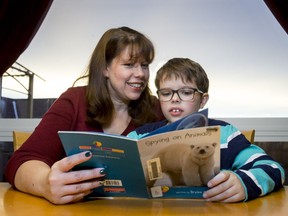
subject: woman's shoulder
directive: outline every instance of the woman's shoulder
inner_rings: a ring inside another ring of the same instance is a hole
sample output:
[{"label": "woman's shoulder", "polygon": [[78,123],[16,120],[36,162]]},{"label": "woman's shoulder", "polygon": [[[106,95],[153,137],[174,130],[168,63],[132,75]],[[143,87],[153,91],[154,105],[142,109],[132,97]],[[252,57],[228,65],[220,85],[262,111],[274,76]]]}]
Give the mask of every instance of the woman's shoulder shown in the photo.
[{"label": "woman's shoulder", "polygon": [[80,95],[78,94],[82,95],[86,94],[86,88],[88,87],[84,86],[78,86],[76,87],[70,87],[62,94],[70,95],[74,95],[76,94]]},{"label": "woman's shoulder", "polygon": [[79,106],[79,104],[83,105],[83,107],[85,103],[86,105],[86,86],[82,86],[78,87],[70,87],[60,95],[60,97],[56,100],[56,104],[67,105],[67,103],[74,106]]},{"label": "woman's shoulder", "polygon": [[81,99],[85,98],[86,92],[86,86],[80,86],[78,87],[70,87],[65,91],[62,93],[58,99],[61,99],[72,100],[74,101],[78,99],[76,98],[83,98]]}]

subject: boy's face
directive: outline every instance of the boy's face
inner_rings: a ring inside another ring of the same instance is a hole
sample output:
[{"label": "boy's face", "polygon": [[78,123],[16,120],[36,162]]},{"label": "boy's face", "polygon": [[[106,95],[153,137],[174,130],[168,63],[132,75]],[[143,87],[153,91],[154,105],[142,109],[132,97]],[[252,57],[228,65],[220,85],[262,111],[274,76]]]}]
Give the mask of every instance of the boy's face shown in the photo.
[{"label": "boy's face", "polygon": [[[201,94],[199,92],[195,92],[192,100],[186,101],[182,101],[176,93],[175,93],[170,101],[162,102],[160,101],[162,111],[166,119],[171,123],[176,121],[192,113],[197,112],[204,107],[207,102],[209,97],[207,93]],[[168,89],[177,90],[184,87],[191,88],[198,88],[198,86],[194,83],[183,83],[183,82],[180,78],[176,79],[175,77],[170,78],[172,79],[161,81],[159,84],[160,89]]]}]

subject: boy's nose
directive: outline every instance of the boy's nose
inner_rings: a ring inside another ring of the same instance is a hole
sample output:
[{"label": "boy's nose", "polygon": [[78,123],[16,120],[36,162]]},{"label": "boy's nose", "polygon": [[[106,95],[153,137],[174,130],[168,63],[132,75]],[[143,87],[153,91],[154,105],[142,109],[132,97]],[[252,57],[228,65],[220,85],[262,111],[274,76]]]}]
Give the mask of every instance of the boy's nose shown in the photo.
[{"label": "boy's nose", "polygon": [[174,102],[180,102],[181,100],[177,93],[175,91],[172,96],[172,97],[171,101]]}]

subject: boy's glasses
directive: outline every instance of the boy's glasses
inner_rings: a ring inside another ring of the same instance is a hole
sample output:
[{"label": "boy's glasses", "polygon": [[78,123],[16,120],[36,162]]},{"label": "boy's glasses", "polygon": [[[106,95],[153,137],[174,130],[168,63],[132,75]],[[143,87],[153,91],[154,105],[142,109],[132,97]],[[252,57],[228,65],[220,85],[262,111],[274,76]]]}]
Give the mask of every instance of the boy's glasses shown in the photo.
[{"label": "boy's glasses", "polygon": [[200,90],[196,88],[185,87],[177,90],[167,89],[169,88],[161,89],[157,90],[158,97],[161,102],[166,102],[170,101],[173,97],[176,92],[181,101],[189,101],[193,100],[195,93],[197,92],[201,94],[203,94],[204,93]]}]

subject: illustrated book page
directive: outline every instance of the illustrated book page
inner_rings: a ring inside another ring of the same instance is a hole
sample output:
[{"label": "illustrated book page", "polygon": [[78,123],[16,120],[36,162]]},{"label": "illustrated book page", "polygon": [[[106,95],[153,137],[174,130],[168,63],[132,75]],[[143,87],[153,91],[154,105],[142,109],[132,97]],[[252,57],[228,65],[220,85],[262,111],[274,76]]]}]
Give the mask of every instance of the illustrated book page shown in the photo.
[{"label": "illustrated book page", "polygon": [[182,198],[202,198],[203,191],[207,190],[207,182],[219,172],[220,168],[220,126],[207,127],[203,127],[188,129],[178,130],[147,137],[139,140],[138,143],[138,147],[147,187],[151,197]]}]

